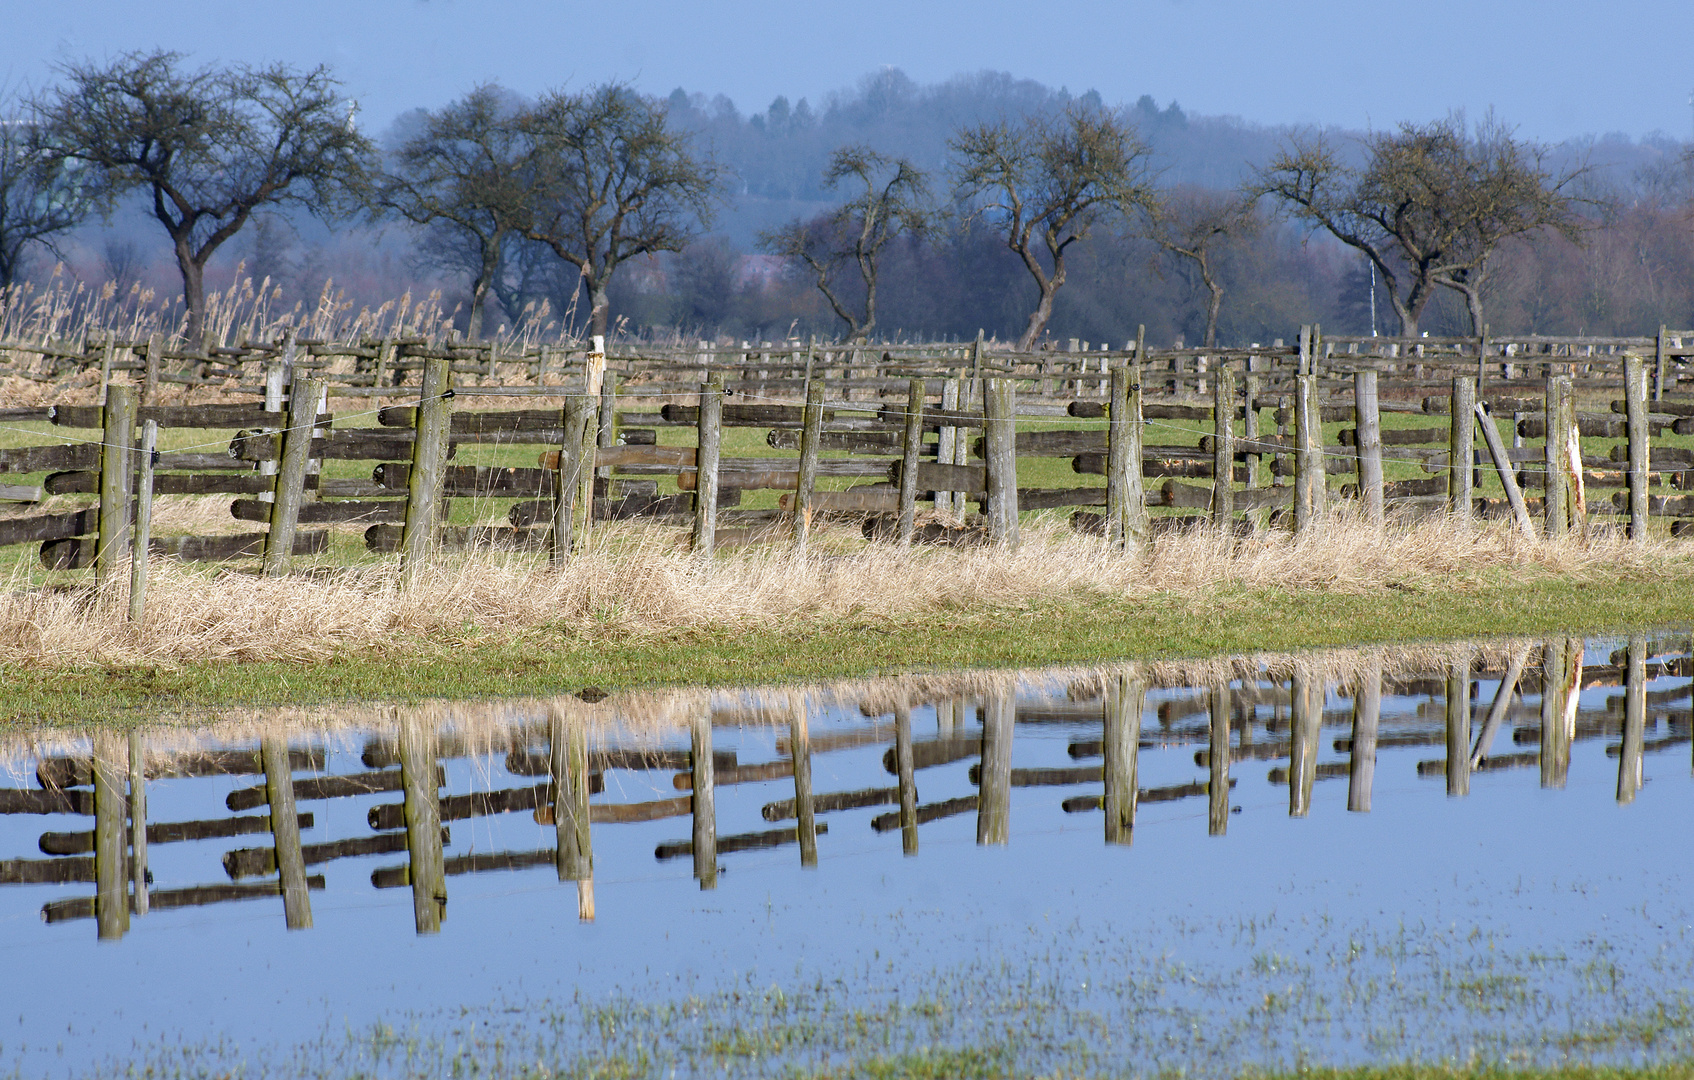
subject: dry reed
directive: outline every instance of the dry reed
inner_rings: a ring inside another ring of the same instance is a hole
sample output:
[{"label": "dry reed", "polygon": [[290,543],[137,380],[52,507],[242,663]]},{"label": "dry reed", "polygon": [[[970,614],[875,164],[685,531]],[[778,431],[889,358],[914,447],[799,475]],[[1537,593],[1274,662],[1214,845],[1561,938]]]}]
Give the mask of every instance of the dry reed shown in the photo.
[{"label": "dry reed", "polygon": [[959,621],[1049,604],[1171,595],[1203,606],[1235,590],[1271,588],[1362,594],[1390,588],[1468,590],[1503,581],[1619,575],[1660,576],[1686,573],[1689,556],[1668,543],[1632,544],[1608,527],[1565,540],[1526,540],[1501,523],[1467,527],[1439,518],[1374,528],[1343,511],[1298,538],[1276,530],[1233,541],[1206,527],[1160,538],[1143,559],[1127,558],[1051,519],[1028,528],[1018,548],[906,549],[874,543],[844,554],[795,554],[783,544],[745,548],[705,563],[677,547],[675,528],[622,524],[597,531],[595,547],[556,572],[534,554],[487,553],[440,557],[406,587],[392,563],[355,567],[319,565],[280,579],[261,579],[246,569],[211,569],[157,561],[150,584],[146,625],[139,630],[125,620],[127,586],[36,588],[17,584],[0,599],[0,658],[31,666],[148,664],[261,659],[306,662],[338,655],[443,648],[540,631],[580,640],[646,641],[695,630],[800,628],[810,624],[900,626],[931,618]]}]

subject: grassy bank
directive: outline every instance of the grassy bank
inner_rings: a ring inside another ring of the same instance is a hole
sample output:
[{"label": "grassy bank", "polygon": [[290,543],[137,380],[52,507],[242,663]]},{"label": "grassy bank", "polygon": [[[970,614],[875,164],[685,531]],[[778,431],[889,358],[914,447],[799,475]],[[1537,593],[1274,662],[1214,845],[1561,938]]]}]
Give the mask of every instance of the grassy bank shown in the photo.
[{"label": "grassy bank", "polygon": [[141,631],[124,622],[122,594],[21,587],[0,600],[1,720],[75,724],[232,706],[555,693],[587,686],[721,685],[964,667],[1032,666],[1501,635],[1599,632],[1686,624],[1694,613],[1694,558],[1667,544],[1637,547],[1608,534],[1558,543],[1524,540],[1499,527],[1467,531],[1437,522],[1375,530],[1338,518],[1323,535],[1296,540],[1281,533],[1232,544],[1209,532],[1161,539],[1145,560],[1130,560],[1059,528],[1035,529],[1019,550],[905,551],[875,545],[849,554],[794,555],[779,548],[747,549],[703,566],[651,530],[615,535],[564,572],[550,572],[532,557],[483,556],[442,563],[408,586],[389,568],[323,568],[272,582],[239,573],[165,568],[150,595],[149,622]]}]

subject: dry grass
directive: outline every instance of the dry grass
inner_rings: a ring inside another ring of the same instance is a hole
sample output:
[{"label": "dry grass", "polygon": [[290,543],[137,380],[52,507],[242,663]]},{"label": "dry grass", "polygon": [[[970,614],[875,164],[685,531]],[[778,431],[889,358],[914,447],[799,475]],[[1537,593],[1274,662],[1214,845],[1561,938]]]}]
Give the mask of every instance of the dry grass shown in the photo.
[{"label": "dry grass", "polygon": [[846,554],[794,554],[782,544],[741,549],[705,563],[677,549],[675,528],[621,525],[598,531],[595,548],[554,573],[534,554],[444,556],[405,587],[394,564],[353,568],[324,566],[272,581],[241,571],[156,563],[143,630],[125,621],[127,582],[101,587],[15,588],[0,598],[0,656],[31,666],[151,664],[254,659],[309,661],[340,655],[454,646],[540,630],[586,640],[650,641],[689,630],[797,628],[824,620],[893,627],[940,615],[956,621],[1055,603],[1171,595],[1198,603],[1233,590],[1271,588],[1362,594],[1392,588],[1464,590],[1538,578],[1685,573],[1690,556],[1669,543],[1631,544],[1612,529],[1594,528],[1586,538],[1529,541],[1496,523],[1470,528],[1437,519],[1376,529],[1343,513],[1298,539],[1279,531],[1234,541],[1207,529],[1159,539],[1145,559],[1130,559],[1053,521],[1026,527],[1018,549],[903,549],[872,544]]}]

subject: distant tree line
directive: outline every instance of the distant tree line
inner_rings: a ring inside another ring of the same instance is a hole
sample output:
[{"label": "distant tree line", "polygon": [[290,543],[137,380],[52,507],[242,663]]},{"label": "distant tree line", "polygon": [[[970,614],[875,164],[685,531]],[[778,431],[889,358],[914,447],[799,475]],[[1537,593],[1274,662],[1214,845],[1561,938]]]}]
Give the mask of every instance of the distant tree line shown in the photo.
[{"label": "distant tree line", "polygon": [[[177,53],[152,52],[62,68],[62,82],[0,116],[0,289],[19,279],[31,249],[53,253],[84,220],[138,201],[163,230],[181,282],[189,337],[204,332],[207,264],[245,229],[256,249],[275,218],[291,212],[376,229],[398,224],[409,236],[417,267],[463,290],[462,329],[473,338],[544,311],[572,314],[592,334],[634,330],[764,337],[797,333],[860,341],[895,333],[968,336],[981,328],[1032,349],[1057,332],[1102,343],[1143,322],[1156,335],[1207,343],[1268,339],[1305,320],[1405,334],[1517,329],[1552,333],[1694,322],[1694,156],[1666,155],[1621,192],[1587,158],[1522,138],[1492,115],[1473,125],[1460,116],[1349,138],[1316,131],[1235,140],[1255,151],[1228,172],[1215,152],[1203,168],[1172,168],[1162,150],[1199,125],[1146,99],[1124,109],[998,76],[974,76],[922,91],[897,72],[879,75],[821,110],[780,98],[749,120],[724,101],[643,95],[619,82],[525,99],[490,83],[437,110],[408,113],[380,145],[358,131],[355,108],[327,68],[187,66]],[[760,210],[756,257],[711,226],[753,205]],[[921,105],[954,117],[941,147],[900,120]],[[816,168],[801,176],[777,145],[803,146]]]}]

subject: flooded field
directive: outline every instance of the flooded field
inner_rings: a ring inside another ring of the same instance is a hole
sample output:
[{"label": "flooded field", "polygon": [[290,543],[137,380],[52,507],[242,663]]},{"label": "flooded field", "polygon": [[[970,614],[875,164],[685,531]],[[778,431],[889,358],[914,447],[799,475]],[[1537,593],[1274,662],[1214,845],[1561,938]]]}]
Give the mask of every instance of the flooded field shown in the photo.
[{"label": "flooded field", "polygon": [[839,1076],[915,1060],[942,1074],[1197,1072],[1371,1061],[1654,1061],[1694,1054],[1694,922],[1690,640],[1683,632],[1632,639],[1531,641],[1129,667],[926,676],[730,693],[580,694],[473,706],[370,707],[226,718],[204,729],[10,740],[0,786],[0,1065],[24,1075],[81,1075],[132,1066],[162,1075],[775,1075],[815,1069]]}]

